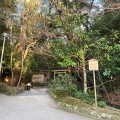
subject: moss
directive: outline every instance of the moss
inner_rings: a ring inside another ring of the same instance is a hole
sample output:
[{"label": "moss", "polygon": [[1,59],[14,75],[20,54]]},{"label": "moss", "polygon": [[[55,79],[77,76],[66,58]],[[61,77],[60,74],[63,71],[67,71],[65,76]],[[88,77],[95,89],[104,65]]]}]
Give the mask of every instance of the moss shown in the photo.
[{"label": "moss", "polygon": [[90,106],[80,101],[80,100],[69,97],[62,99],[62,102],[68,104],[73,105],[71,106],[84,107],[90,107]]},{"label": "moss", "polygon": [[58,103],[60,107],[66,110],[75,112],[80,113],[82,113],[90,115],[98,118],[99,117],[100,119],[109,120],[120,120],[120,118],[119,111],[117,111],[111,110],[106,107],[107,108],[103,108],[97,107],[97,108],[85,103],[84,103],[78,99],[72,97],[68,97],[66,91],[62,90],[51,90],[50,92],[49,90],[50,96],[51,94],[53,98],[54,96],[54,98]]},{"label": "moss", "polygon": [[116,111],[106,109],[108,110],[105,109],[102,109],[102,111],[99,107],[99,111],[98,109],[99,113],[103,113],[110,114],[115,116],[119,116],[120,114],[120,113]]},{"label": "moss", "polygon": [[70,104],[72,106],[76,106],[77,105],[79,107],[89,107],[87,106],[91,107],[89,105],[84,103],[78,99],[72,97],[68,97],[66,91],[64,90],[51,90],[51,93],[54,98],[58,101],[62,102],[63,103]]},{"label": "moss", "polygon": [[67,96],[65,95],[67,95],[65,90],[52,90],[52,93],[56,95],[57,97],[58,98],[62,98]]}]

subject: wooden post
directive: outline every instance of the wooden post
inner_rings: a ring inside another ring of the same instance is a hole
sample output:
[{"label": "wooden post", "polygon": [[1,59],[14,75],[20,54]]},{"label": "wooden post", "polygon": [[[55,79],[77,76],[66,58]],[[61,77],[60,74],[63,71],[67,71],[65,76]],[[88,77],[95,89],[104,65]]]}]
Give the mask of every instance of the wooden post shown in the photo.
[{"label": "wooden post", "polygon": [[85,58],[83,56],[82,60],[83,68],[83,72],[84,84],[84,93],[88,92],[87,91],[87,79],[86,75],[85,62]]},{"label": "wooden post", "polygon": [[97,98],[96,85],[95,75],[95,71],[98,71],[99,69],[98,64],[98,60],[96,59],[90,59],[92,60],[88,60],[89,64],[89,70],[92,71],[93,71],[93,75],[94,85],[94,89],[95,103],[96,108],[97,106]]},{"label": "wooden post", "polygon": [[96,86],[95,73],[94,69],[93,71],[93,75],[94,83],[94,88],[95,100],[95,105],[97,108],[97,97]]}]

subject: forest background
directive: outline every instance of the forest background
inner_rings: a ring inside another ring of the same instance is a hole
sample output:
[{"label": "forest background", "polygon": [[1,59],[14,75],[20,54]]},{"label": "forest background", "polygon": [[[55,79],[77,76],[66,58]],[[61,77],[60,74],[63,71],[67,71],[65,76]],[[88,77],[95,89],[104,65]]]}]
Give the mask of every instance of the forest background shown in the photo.
[{"label": "forest background", "polygon": [[[71,69],[71,73],[78,81],[80,85],[80,89],[85,93],[90,89],[93,89],[93,78],[92,74],[88,69],[88,60],[94,58],[99,60],[99,71],[96,72],[97,88],[99,92],[108,97],[103,99],[111,99],[118,104],[120,104],[118,101],[114,101],[113,99],[115,95],[118,96],[120,95],[120,47],[120,4],[119,0],[33,0],[0,0],[0,49],[2,54],[3,43],[3,39],[6,39],[4,55],[2,62],[2,74],[6,72],[7,76],[9,76],[9,84],[13,86],[19,86],[22,81],[26,83],[30,81],[33,74],[38,73],[45,70],[62,69],[67,69],[68,67]],[[3,32],[7,32],[10,36],[3,36]]]}]

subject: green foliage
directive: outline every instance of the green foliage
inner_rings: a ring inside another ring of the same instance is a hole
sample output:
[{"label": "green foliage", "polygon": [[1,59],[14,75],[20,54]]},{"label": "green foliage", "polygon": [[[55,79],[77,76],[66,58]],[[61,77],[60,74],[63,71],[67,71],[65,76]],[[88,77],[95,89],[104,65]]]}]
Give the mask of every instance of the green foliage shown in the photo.
[{"label": "green foliage", "polygon": [[83,58],[85,56],[85,52],[83,50],[79,50],[77,53],[78,58]]},{"label": "green foliage", "polygon": [[73,61],[72,61],[70,57],[66,56],[66,58],[65,56],[62,62],[59,62],[57,63],[64,67],[72,66],[72,67],[76,66],[76,63]]},{"label": "green foliage", "polygon": [[66,45],[62,39],[58,39],[55,41],[54,42],[52,47],[54,52],[57,58],[58,56],[59,59],[58,64],[62,66],[62,67],[75,66],[76,66],[76,62],[72,59],[71,55],[74,54],[76,54],[77,48],[72,44]]},{"label": "green foliage", "polygon": [[[78,90],[78,88],[76,84],[69,85],[69,81],[72,81],[70,80],[74,81],[74,78],[70,78],[72,77],[69,75],[59,75],[59,76],[52,80],[52,86],[51,84],[52,88],[59,90],[65,90],[67,94],[71,95],[71,96],[76,98],[79,99],[85,103],[93,105],[95,101],[94,95],[94,91],[88,90],[87,93],[81,92],[83,91]],[[103,107],[107,106],[106,105],[106,102],[102,101],[98,101],[98,106]],[[97,96],[99,96],[98,94]]]},{"label": "green foliage", "polygon": [[62,26],[62,24],[61,20],[57,17],[55,18],[54,19],[54,25],[55,27],[60,26]]},{"label": "green foliage", "polygon": [[9,1],[4,0],[0,0],[0,34],[2,34],[4,32],[8,31],[8,28],[6,24],[9,20],[10,19],[12,19],[11,15],[15,12],[16,8],[15,1],[13,0],[7,0]]},{"label": "green foliage", "polygon": [[103,73],[104,76],[108,76],[109,77],[111,73],[111,70],[109,69],[105,69],[105,71]]},{"label": "green foliage", "polygon": [[81,91],[74,92],[72,95],[73,95],[73,97],[77,98],[84,102],[89,104],[93,104],[94,100],[94,91],[92,91],[88,90],[87,93],[84,93]]},{"label": "green foliage", "polygon": [[105,107],[107,105],[105,101],[98,101],[98,106],[103,107]]},{"label": "green foliage", "polygon": [[[119,10],[114,11],[104,10],[104,11],[104,15],[102,11],[103,16],[99,16],[94,20],[95,22],[93,26],[92,25],[93,30],[98,30],[99,32],[99,34],[96,34],[96,43],[92,44],[93,45],[89,47],[89,51],[91,49],[93,56],[99,58],[100,62],[100,67],[101,71],[100,71],[103,78],[113,78],[113,79],[118,75],[120,74],[120,63],[119,65],[120,57],[120,35],[119,26],[118,26],[120,23],[119,18],[120,20],[120,14]],[[108,2],[111,1],[117,2],[117,0],[108,0]]]},{"label": "green foliage", "polygon": [[33,73],[40,73],[42,71],[51,69],[55,69],[60,68],[60,65],[56,64],[58,63],[58,59],[50,56],[44,55],[39,55],[39,52],[38,54],[34,54],[30,60],[31,63],[30,66],[29,66]]},{"label": "green foliage", "polygon": [[104,76],[110,78],[111,76],[115,76],[120,73],[120,69],[119,71],[120,66],[119,61],[120,61],[119,57],[120,59],[120,47],[119,42],[120,32],[116,30],[111,30],[110,34],[108,35],[100,36],[100,31],[99,34],[96,34],[98,37],[96,42],[89,45],[88,48],[88,53],[92,53],[92,57],[93,56],[99,59],[100,67],[101,71],[99,72],[103,72],[102,73],[103,78]]},{"label": "green foliage", "polygon": [[69,92],[71,96],[72,94],[72,96],[76,93],[78,92],[78,88],[76,84],[72,84],[68,89],[68,94]]},{"label": "green foliage", "polygon": [[[25,6],[26,12],[25,16],[21,14],[22,18],[16,18],[15,13],[13,16],[12,13],[15,9],[15,4],[13,0],[7,2],[4,0],[0,2],[1,13],[0,18],[0,33],[7,29],[5,26],[6,20],[7,17],[8,28],[13,24],[13,29],[12,34],[18,36],[13,36],[14,40],[19,41],[21,38],[18,37],[20,33],[20,29],[25,32],[23,36],[26,34],[27,38],[25,47],[36,39],[37,41],[37,45],[32,45],[28,50],[38,50],[44,48],[44,44],[46,39],[53,45],[50,52],[52,51],[54,58],[47,57],[49,53],[45,56],[40,54],[40,56],[35,54],[35,55],[31,54],[31,59],[26,59],[26,62],[24,63],[26,70],[23,75],[24,78],[25,72],[28,73],[25,78],[28,79],[29,73],[32,74],[32,71],[40,71],[40,67],[42,70],[49,69],[53,69],[61,66],[65,68],[69,66],[76,67],[79,71],[82,63],[81,58],[85,57],[85,60],[89,59],[94,57],[99,59],[100,67],[100,72],[103,78],[112,78],[120,74],[120,33],[119,29],[120,23],[120,12],[116,10],[114,11],[109,11],[105,10],[103,14],[99,18],[99,14],[92,19],[94,17],[89,17],[89,15],[81,15],[82,9],[90,5],[87,1],[82,3],[78,0],[66,3],[62,1],[62,5],[59,6],[61,10],[61,14],[58,14],[58,11],[51,12],[51,16],[46,16],[48,11],[44,10],[45,8],[43,4],[39,5],[35,4],[35,2],[31,1],[30,4],[26,4]],[[74,97],[74,95],[78,98],[82,93],[77,92],[77,88],[74,84],[68,89],[68,87],[69,78],[60,77],[59,79],[63,79],[61,83],[58,79],[52,82],[63,89],[67,89],[71,92]],[[10,67],[10,58],[11,46],[8,44],[6,44],[3,65],[3,67]],[[17,51],[15,46],[13,46],[13,50],[14,55],[12,60],[13,64],[19,61],[20,65],[21,56],[21,52],[15,52]],[[62,30],[58,36],[55,31],[59,26]],[[27,24],[23,25],[21,19],[26,19]],[[43,39],[39,33],[45,33],[45,38]],[[19,26],[22,26],[22,28],[28,27],[26,31],[22,30]],[[21,1],[19,6],[23,7],[23,1]],[[51,8],[47,8],[52,10],[52,6],[48,6]],[[2,44],[0,44],[1,48],[2,50]],[[49,20],[51,23],[47,23]],[[67,5],[67,10],[65,9]],[[55,64],[58,63],[59,65]],[[108,1],[114,1],[110,0]],[[57,11],[57,5],[56,8]],[[33,55],[33,60],[32,58]],[[89,85],[89,80],[88,83]]]},{"label": "green foliage", "polygon": [[64,75],[60,74],[59,76],[52,80],[52,86],[51,84],[52,88],[60,90],[64,90],[70,95],[81,100],[82,101],[89,104],[93,104],[94,100],[94,91],[88,90],[88,92],[86,94],[81,91],[79,91],[77,85],[73,83],[71,84],[69,83],[75,81],[75,79],[68,74]]},{"label": "green foliage", "polygon": [[68,74],[62,75],[63,74],[59,74],[58,77],[54,78],[52,81],[52,88],[65,90],[68,91],[69,91],[69,85],[70,87],[69,83],[75,81],[75,78]]}]

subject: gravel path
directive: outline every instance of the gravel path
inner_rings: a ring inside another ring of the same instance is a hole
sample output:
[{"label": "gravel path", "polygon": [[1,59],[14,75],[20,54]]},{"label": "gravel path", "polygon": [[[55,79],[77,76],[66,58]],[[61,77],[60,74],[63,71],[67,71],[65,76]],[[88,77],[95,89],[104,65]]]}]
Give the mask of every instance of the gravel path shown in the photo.
[{"label": "gravel path", "polygon": [[30,91],[26,91],[18,95],[14,96],[7,96],[3,94],[0,94],[0,120],[93,120],[93,119],[83,116],[72,113],[59,109],[58,109],[57,105],[53,99],[47,94],[46,89],[47,88],[38,88],[36,89],[31,89]]}]

